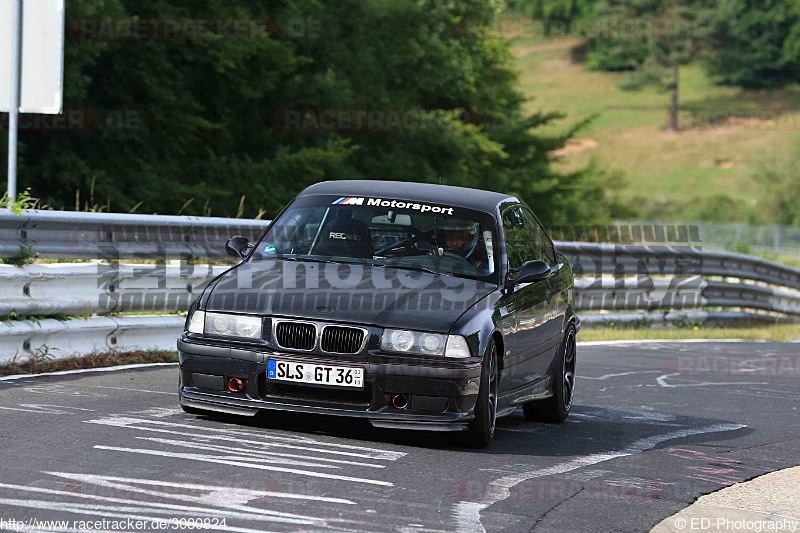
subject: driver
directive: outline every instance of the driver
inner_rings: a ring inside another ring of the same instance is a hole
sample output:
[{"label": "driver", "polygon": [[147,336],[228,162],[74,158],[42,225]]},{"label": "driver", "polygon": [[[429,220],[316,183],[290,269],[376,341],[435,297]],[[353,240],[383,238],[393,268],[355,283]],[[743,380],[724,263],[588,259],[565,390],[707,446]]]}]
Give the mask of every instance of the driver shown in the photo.
[{"label": "driver", "polygon": [[473,221],[457,220],[446,220],[436,223],[436,239],[441,251],[456,255],[462,257],[477,269],[488,270],[488,266],[485,260],[485,252],[481,255],[479,245],[479,224]]}]

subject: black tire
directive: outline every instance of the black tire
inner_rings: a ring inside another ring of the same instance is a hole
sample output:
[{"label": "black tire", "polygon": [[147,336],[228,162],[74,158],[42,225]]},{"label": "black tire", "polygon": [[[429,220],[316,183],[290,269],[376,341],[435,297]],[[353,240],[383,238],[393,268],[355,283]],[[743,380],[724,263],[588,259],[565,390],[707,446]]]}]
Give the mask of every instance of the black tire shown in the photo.
[{"label": "black tire", "polygon": [[466,437],[467,444],[474,448],[486,448],[491,442],[494,436],[497,410],[498,362],[496,344],[491,337],[486,346],[480,381],[480,388],[474,412],[476,417],[469,424]]},{"label": "black tire", "polygon": [[567,329],[560,350],[553,377],[553,396],[544,400],[531,401],[523,405],[523,413],[527,420],[540,421],[554,423],[562,423],[567,417],[571,409],[574,397],[576,353],[575,327],[571,323]]}]

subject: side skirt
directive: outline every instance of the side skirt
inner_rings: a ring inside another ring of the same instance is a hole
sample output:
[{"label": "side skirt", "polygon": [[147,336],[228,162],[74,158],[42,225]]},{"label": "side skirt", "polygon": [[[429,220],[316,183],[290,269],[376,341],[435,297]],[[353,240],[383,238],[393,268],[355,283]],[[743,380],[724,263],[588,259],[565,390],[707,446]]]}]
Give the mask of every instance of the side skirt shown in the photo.
[{"label": "side skirt", "polygon": [[507,415],[513,412],[519,405],[531,401],[547,399],[553,396],[551,383],[552,379],[551,376],[545,376],[527,385],[507,392],[498,398],[498,417]]}]

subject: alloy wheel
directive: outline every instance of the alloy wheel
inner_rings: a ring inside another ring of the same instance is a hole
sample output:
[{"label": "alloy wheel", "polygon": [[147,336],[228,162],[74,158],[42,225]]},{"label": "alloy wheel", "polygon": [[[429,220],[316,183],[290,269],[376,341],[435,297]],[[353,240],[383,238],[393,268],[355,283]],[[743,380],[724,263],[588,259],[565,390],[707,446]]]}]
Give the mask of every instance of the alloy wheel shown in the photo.
[{"label": "alloy wheel", "polygon": [[569,411],[574,397],[576,350],[575,332],[571,329],[565,343],[562,372],[563,380],[562,392],[563,398],[563,405],[565,410]]}]

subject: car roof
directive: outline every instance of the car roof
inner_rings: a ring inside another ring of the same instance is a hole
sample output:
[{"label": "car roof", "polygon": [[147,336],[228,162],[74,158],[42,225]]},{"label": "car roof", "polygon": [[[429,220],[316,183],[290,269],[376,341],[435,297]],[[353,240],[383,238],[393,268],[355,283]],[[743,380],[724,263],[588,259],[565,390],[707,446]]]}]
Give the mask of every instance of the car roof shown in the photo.
[{"label": "car roof", "polygon": [[306,188],[297,196],[327,195],[379,197],[385,199],[393,199],[412,200],[456,206],[488,212],[494,214],[498,205],[502,202],[507,201],[520,202],[517,198],[506,194],[462,187],[425,183],[394,181],[368,180],[336,180],[317,183]]}]

